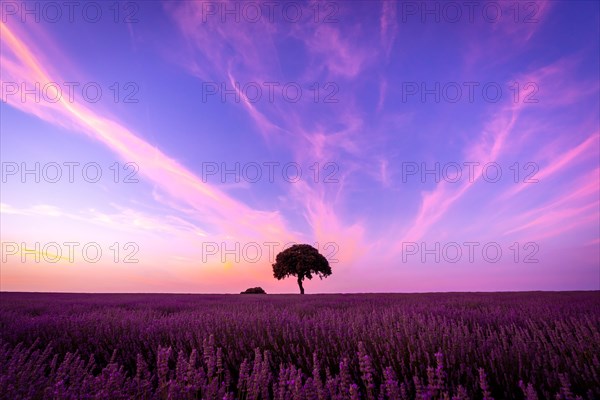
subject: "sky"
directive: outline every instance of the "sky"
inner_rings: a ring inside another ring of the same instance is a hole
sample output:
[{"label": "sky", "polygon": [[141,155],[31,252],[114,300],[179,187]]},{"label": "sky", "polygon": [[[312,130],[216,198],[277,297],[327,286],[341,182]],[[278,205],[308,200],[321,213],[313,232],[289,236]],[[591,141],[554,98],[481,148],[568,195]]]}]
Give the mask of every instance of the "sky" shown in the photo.
[{"label": "sky", "polygon": [[234,293],[259,285],[269,293],[297,293],[296,280],[274,280],[271,266],[277,253],[297,242],[312,244],[328,259],[334,274],[304,283],[307,293],[560,290],[600,290],[600,49],[599,2],[592,1],[420,2],[414,1],[258,1],[2,2],[0,72],[1,90],[0,114],[2,173],[0,291]]}]

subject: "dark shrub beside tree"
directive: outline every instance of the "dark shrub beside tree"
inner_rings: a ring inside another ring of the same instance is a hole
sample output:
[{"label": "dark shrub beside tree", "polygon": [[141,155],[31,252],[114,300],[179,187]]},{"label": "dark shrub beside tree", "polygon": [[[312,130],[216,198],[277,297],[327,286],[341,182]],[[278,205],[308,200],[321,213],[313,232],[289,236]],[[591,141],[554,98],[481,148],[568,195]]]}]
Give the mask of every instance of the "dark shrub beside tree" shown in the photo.
[{"label": "dark shrub beside tree", "polygon": [[260,287],[255,287],[253,288],[249,288],[239,294],[266,294],[266,292]]}]

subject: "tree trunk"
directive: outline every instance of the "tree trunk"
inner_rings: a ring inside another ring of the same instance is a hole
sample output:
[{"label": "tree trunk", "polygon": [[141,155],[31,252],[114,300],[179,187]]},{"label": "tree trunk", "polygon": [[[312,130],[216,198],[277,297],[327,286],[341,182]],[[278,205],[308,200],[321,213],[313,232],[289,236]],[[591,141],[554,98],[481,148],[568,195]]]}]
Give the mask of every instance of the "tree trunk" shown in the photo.
[{"label": "tree trunk", "polygon": [[300,294],[304,295],[304,289],[302,283],[302,279],[303,281],[302,277],[298,277],[298,283],[300,290]]}]

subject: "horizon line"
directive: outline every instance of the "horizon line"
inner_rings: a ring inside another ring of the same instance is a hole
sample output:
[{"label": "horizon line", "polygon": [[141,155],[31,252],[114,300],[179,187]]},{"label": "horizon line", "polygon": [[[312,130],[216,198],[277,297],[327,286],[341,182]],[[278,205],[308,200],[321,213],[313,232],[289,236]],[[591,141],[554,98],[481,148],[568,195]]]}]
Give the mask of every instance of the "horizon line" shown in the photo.
[{"label": "horizon line", "polygon": [[[295,292],[283,292],[258,294],[261,295],[296,295],[300,296],[315,295],[355,295],[384,294],[472,294],[515,293],[561,293],[584,292],[600,292],[600,289],[581,289],[559,290],[539,290],[534,289],[530,290],[517,290],[479,291],[442,291],[420,292],[329,292],[307,293],[303,295]],[[201,293],[187,292],[74,292],[70,291],[64,292],[58,291],[54,292],[32,291],[4,291],[0,290],[0,294],[77,294],[100,295],[241,295],[242,293],[236,292],[232,293],[214,292],[205,292]],[[248,293],[243,294],[248,296]]]}]

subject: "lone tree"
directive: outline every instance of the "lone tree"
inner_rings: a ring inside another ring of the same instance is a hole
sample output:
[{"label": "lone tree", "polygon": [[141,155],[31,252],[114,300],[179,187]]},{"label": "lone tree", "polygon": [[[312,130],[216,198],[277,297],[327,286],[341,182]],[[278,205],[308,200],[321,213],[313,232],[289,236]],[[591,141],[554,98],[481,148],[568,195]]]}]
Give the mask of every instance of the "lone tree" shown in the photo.
[{"label": "lone tree", "polygon": [[317,275],[321,279],[332,274],[332,271],[326,258],[318,252],[318,250],[307,244],[296,244],[278,254],[276,258],[276,262],[272,265],[273,267],[274,277],[280,280],[290,276],[296,276],[301,295],[305,293],[302,282],[305,278],[312,279],[312,275]]}]

